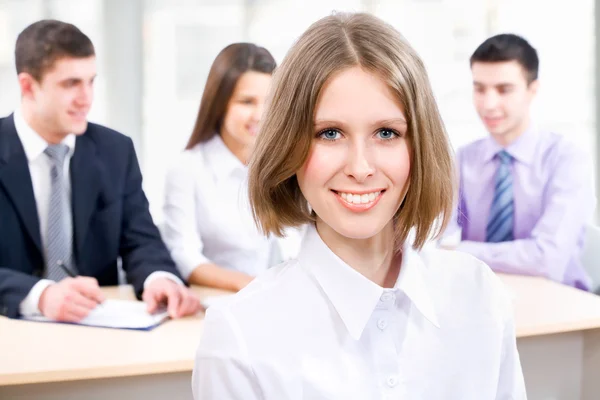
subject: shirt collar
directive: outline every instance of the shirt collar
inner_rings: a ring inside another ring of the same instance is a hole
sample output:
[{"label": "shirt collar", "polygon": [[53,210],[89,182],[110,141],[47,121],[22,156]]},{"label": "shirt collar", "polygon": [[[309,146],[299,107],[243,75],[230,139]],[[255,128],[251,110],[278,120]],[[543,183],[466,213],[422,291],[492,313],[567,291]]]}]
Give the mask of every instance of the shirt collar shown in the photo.
[{"label": "shirt collar", "polygon": [[[16,131],[24,149],[25,154],[29,162],[36,160],[45,150],[50,145],[37,132],[30,127],[23,117],[21,109],[17,108],[14,113],[13,117]],[[76,135],[72,133],[66,136],[60,143],[67,145],[69,149],[69,157],[73,154],[75,147]]]},{"label": "shirt collar", "polygon": [[225,144],[219,134],[216,134],[204,144],[204,154],[209,163],[213,166],[212,171],[217,179],[227,178],[237,172],[241,172],[241,174],[247,174],[247,168],[231,151]]},{"label": "shirt collar", "polygon": [[498,152],[504,149],[515,159],[520,162],[526,164],[531,164],[534,159],[538,133],[538,129],[534,123],[530,123],[530,124],[526,131],[518,138],[515,141],[505,148],[498,144],[491,136],[487,138],[483,151],[483,161],[486,163],[492,160]]},{"label": "shirt collar", "polygon": [[[359,339],[385,289],[371,281],[355,270],[334,254],[321,239],[314,225],[310,224],[304,237],[299,257],[299,262],[316,280],[336,310],[350,334],[355,340]],[[404,250],[402,264],[399,276],[394,288],[403,292],[415,306],[432,324],[439,327],[437,316],[423,276],[425,266],[419,254],[407,245]]]},{"label": "shirt collar", "polygon": [[403,250],[402,264],[397,282],[394,286],[405,293],[422,315],[434,325],[439,328],[439,322],[435,308],[431,290],[427,283],[426,271],[427,267],[420,253],[414,250],[409,243],[405,243]]},{"label": "shirt collar", "polygon": [[518,138],[506,148],[507,152],[518,161],[525,164],[533,164],[538,136],[538,130],[532,122],[528,129]]}]

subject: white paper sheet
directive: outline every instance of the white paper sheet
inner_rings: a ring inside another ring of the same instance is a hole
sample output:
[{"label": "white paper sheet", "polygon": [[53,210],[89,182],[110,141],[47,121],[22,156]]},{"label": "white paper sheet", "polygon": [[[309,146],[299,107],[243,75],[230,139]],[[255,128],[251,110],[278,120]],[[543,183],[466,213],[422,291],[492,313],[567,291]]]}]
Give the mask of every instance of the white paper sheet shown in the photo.
[{"label": "white paper sheet", "polygon": [[[154,327],[169,317],[166,309],[150,315],[146,310],[146,304],[140,301],[118,300],[108,299],[91,311],[89,315],[77,324],[89,326],[128,329],[148,330]],[[30,317],[23,317],[23,319],[42,322],[56,322],[43,316],[32,316]]]}]

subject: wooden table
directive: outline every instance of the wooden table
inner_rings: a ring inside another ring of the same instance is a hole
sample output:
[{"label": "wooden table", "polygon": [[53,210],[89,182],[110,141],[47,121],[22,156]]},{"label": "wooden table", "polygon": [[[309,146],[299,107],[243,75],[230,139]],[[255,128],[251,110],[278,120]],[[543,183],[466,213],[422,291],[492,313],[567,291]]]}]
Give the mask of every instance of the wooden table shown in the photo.
[{"label": "wooden table", "polygon": [[[115,330],[13,320],[0,317],[0,399],[122,399],[192,399],[190,382],[195,352],[202,330],[202,315],[168,322],[148,332]],[[500,275],[514,299],[518,345],[526,381],[529,400],[564,399],[600,399],[600,297],[538,278]],[[106,288],[107,297],[133,299],[131,287]],[[210,289],[193,288],[201,298],[223,292]]]},{"label": "wooden table", "polygon": [[[191,399],[191,376],[196,348],[202,331],[203,319],[202,315],[169,321],[150,331],[137,331],[97,328],[61,324],[43,323],[8,319],[0,316],[0,399],[116,399]],[[134,299],[133,291],[130,286],[105,288],[107,298]],[[214,289],[193,288],[200,298],[225,293]]]},{"label": "wooden table", "polygon": [[600,399],[600,296],[565,286],[540,278],[504,275],[500,276],[514,299],[517,341],[527,389],[529,400],[571,400],[582,399],[596,400]]}]

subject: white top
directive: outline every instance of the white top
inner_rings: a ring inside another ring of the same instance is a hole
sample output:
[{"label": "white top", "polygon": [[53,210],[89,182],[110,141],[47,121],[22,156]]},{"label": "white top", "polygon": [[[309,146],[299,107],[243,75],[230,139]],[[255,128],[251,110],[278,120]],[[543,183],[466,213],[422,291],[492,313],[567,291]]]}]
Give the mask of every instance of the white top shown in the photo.
[{"label": "white top", "polygon": [[180,272],[186,279],[199,264],[213,263],[225,268],[240,271],[252,276],[256,276],[271,266],[296,255],[299,249],[300,239],[298,232],[290,232],[288,240],[277,240],[266,237],[259,232],[254,222],[249,204],[247,187],[248,169],[226,146],[218,134],[211,139],[183,152],[170,169],[167,176],[165,192],[163,237]]},{"label": "white top", "polygon": [[[48,145],[46,141],[28,125],[23,116],[21,109],[17,108],[13,115],[16,131],[27,158],[39,221],[42,246],[46,249],[47,237],[47,229],[51,188],[51,171],[53,164],[51,158],[44,152]],[[40,313],[38,306],[40,296],[46,287],[54,282],[50,280],[43,279],[36,283],[20,305],[20,314],[27,316],[35,315]],[[60,142],[68,146],[69,152],[65,158],[63,168],[63,176],[65,180],[65,187],[68,192],[68,198],[71,199],[70,161],[75,150],[76,134],[69,134]],[[150,274],[143,285],[150,283],[150,278],[154,279],[163,276],[167,277],[179,283],[184,284],[175,276],[167,272],[160,271]],[[68,217],[72,220],[72,214]]]},{"label": "white top", "polygon": [[486,265],[466,253],[433,249],[420,252],[405,247],[400,275],[393,289],[384,289],[365,278],[342,261],[326,246],[314,228],[310,227],[303,242],[299,258],[271,269],[237,294],[208,308],[201,341],[197,352],[192,384],[195,399],[269,399],[418,399],[437,400],[526,399],[525,388],[517,349],[510,301],[501,282]]}]

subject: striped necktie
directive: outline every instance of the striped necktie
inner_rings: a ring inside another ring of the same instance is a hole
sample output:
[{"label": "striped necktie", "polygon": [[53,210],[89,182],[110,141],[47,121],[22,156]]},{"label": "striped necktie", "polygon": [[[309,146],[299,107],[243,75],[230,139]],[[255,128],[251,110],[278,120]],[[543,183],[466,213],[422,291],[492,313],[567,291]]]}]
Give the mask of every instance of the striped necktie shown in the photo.
[{"label": "striped necktie", "polygon": [[72,248],[73,244],[72,231],[72,224],[69,198],[65,183],[65,178],[63,173],[65,159],[69,151],[68,145],[60,144],[55,144],[48,147],[44,152],[52,159],[51,180],[51,189],[48,213],[48,220],[46,246],[46,274],[47,278],[58,282],[69,275],[59,266],[63,265],[73,270],[73,265]]},{"label": "striped necktie", "polygon": [[496,156],[499,161],[498,169],[496,174],[494,195],[490,210],[486,232],[486,242],[501,242],[513,240],[514,209],[513,186],[513,179],[511,171],[512,156],[502,149]]}]

